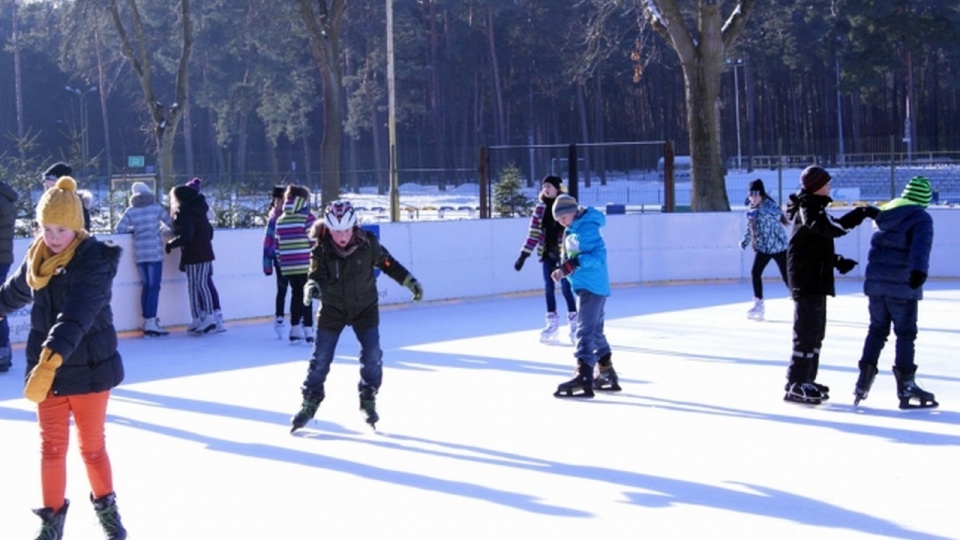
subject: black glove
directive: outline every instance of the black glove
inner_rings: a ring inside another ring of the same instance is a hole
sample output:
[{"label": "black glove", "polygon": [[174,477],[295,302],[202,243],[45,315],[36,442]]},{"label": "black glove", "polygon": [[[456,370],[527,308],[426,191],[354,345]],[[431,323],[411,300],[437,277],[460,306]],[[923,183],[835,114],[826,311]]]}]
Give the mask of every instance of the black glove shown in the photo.
[{"label": "black glove", "polygon": [[927,274],[921,271],[917,270],[911,270],[909,281],[909,287],[912,289],[916,289],[923,285],[927,278]]},{"label": "black glove", "polygon": [[846,274],[852,270],[858,264],[856,260],[848,259],[838,255],[835,264],[835,268],[838,270],[840,274]]},{"label": "black glove", "polygon": [[526,252],[522,252],[514,264],[514,268],[516,271],[520,271],[524,265],[525,261],[530,255],[530,254]]},{"label": "black glove", "polygon": [[164,245],[164,249],[166,254],[170,254],[172,250],[172,247],[170,243],[165,243]]},{"label": "black glove", "polygon": [[875,206],[866,206],[863,207],[867,217],[873,220],[875,220],[880,213],[880,209]]},{"label": "black glove", "polygon": [[866,207],[857,207],[840,217],[837,221],[844,229],[852,229],[861,224],[868,215]]}]

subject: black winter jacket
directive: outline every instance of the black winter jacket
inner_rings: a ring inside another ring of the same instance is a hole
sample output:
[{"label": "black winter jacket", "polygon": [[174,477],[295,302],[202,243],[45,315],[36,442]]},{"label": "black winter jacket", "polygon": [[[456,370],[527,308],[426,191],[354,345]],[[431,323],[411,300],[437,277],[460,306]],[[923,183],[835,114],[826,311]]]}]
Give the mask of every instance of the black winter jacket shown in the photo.
[{"label": "black winter jacket", "polygon": [[122,249],[90,237],[80,243],[74,256],[61,273],[52,277],[47,286],[33,292],[26,282],[27,266],[25,260],[6,284],[0,286],[0,314],[5,315],[34,301],[31,310],[31,326],[26,347],[27,375],[37,363],[42,348],[46,347],[61,355],[64,360],[56,375],[52,388],[55,395],[73,395],[104,391],[115,387],[123,380],[124,374],[111,307],[112,287]]},{"label": "black winter jacket", "polygon": [[[0,263],[5,264],[12,264],[14,260],[13,255],[13,242],[15,234],[15,225],[17,214],[17,208],[16,203],[18,199],[18,195],[6,182],[0,182]],[[1,280],[5,276],[0,276]]]},{"label": "black winter jacket", "polygon": [[834,239],[844,235],[862,222],[866,215],[862,210],[856,209],[837,219],[827,213],[826,208],[832,200],[828,197],[802,192],[791,196],[786,213],[793,224],[787,251],[787,267],[788,281],[792,297],[796,298],[806,295],[835,295],[834,270],[839,259],[835,252]]},{"label": "black winter jacket", "polygon": [[401,285],[411,273],[392,257],[376,236],[358,227],[353,228],[359,245],[355,251],[345,258],[340,257],[335,250],[328,230],[322,225],[314,229],[319,238],[311,253],[309,279],[317,282],[321,292],[321,306],[317,324],[319,328],[336,331],[341,331],[346,324],[358,329],[365,329],[379,324],[379,293],[377,289],[375,269],[379,269]]},{"label": "black winter jacket", "polygon": [[[174,237],[166,243],[170,249],[180,247],[181,253],[179,269],[185,272],[185,266],[213,261],[215,259],[212,244],[213,234],[213,228],[207,218],[207,212],[209,208],[202,194],[197,194],[188,199],[182,201],[173,218],[174,225],[173,229]],[[186,188],[187,191],[193,191],[192,188]]]}]

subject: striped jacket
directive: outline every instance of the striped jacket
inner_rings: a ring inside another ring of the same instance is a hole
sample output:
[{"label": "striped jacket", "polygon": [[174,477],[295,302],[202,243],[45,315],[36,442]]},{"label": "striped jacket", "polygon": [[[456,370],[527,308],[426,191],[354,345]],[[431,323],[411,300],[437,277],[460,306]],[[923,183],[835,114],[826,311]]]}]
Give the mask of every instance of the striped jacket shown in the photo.
[{"label": "striped jacket", "polygon": [[121,217],[114,231],[119,234],[133,234],[134,259],[136,263],[160,262],[164,260],[164,241],[161,235],[162,231],[161,222],[169,229],[173,229],[173,222],[169,214],[163,207],[156,203],[153,194],[138,193],[131,196],[129,200],[130,205]]},{"label": "striped jacket", "polygon": [[545,199],[541,198],[537,205],[530,219],[528,234],[521,249],[522,253],[531,254],[535,248],[539,258],[559,259],[560,247],[565,229],[553,219],[552,210],[555,199]]},{"label": "striped jacket", "polygon": [[301,197],[295,197],[285,202],[282,214],[277,218],[275,231],[276,245],[276,255],[283,276],[302,275],[308,274],[310,262],[310,252],[313,245],[313,241],[308,234],[316,218],[310,211],[308,201]]}]

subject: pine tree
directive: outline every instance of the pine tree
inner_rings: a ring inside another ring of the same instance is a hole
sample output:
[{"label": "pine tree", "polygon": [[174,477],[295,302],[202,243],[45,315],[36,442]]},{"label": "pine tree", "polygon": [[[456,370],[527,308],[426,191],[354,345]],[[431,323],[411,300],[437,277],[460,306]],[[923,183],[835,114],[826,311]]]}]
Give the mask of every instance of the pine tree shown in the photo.
[{"label": "pine tree", "polygon": [[520,190],[524,183],[524,179],[520,170],[515,164],[511,163],[499,172],[499,180],[495,187],[495,211],[502,217],[528,216],[533,202],[524,194]]}]

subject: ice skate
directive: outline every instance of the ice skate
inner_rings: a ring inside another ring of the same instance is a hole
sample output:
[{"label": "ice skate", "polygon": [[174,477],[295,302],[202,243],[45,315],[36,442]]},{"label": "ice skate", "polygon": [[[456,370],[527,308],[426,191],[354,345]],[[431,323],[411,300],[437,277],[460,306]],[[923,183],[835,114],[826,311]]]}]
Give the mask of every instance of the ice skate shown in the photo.
[{"label": "ice skate", "polygon": [[216,320],[213,313],[205,313],[201,315],[196,326],[192,329],[188,329],[188,334],[195,336],[203,336],[216,330]]},{"label": "ice skate", "polygon": [[593,369],[580,361],[577,367],[576,375],[570,381],[559,384],[553,396],[560,398],[575,397],[590,398],[594,397],[593,380]]},{"label": "ice skate", "polygon": [[614,392],[622,390],[618,382],[618,377],[611,360],[611,355],[608,353],[598,359],[596,372],[593,384],[594,389],[600,391],[612,391]]},{"label": "ice skate", "polygon": [[275,332],[280,340],[284,339],[284,337],[286,330],[286,326],[284,317],[276,317],[274,323],[273,327]]},{"label": "ice skate", "polygon": [[546,315],[545,319],[546,325],[541,331],[540,336],[540,343],[554,343],[558,342],[558,337],[559,333],[558,326],[559,320],[557,314],[551,312]]},{"label": "ice skate", "polygon": [[215,311],[214,316],[216,326],[214,331],[218,333],[222,333],[226,332],[226,328],[224,324],[224,321],[222,313],[219,309]]},{"label": "ice skate", "polygon": [[305,338],[302,324],[298,324],[296,325],[292,325],[289,332],[289,342],[292,344],[297,344],[303,342]]},{"label": "ice skate", "polygon": [[912,372],[907,370],[902,371],[898,368],[894,366],[893,371],[897,384],[897,392],[899,400],[899,408],[903,410],[922,409],[929,409],[938,407],[938,404],[933,393],[925,391],[916,384],[915,379],[915,373],[916,367],[913,367]]},{"label": "ice skate", "polygon": [[811,384],[820,392],[821,396],[821,401],[824,402],[828,401],[830,398],[829,394],[830,390],[828,386],[821,384],[815,381],[808,383]]},{"label": "ice skate", "polygon": [[360,392],[360,409],[363,413],[365,417],[365,422],[370,425],[372,429],[376,430],[376,424],[379,420],[379,416],[376,410],[376,401],[375,397],[377,392],[375,389],[367,387]]},{"label": "ice skate", "polygon": [[169,332],[160,327],[159,320],[155,317],[151,318],[145,319],[143,330],[144,337],[161,337],[169,335]]},{"label": "ice skate", "polygon": [[313,326],[305,326],[303,329],[304,335],[304,339],[307,344],[313,344],[315,341],[315,332]]},{"label": "ice skate", "polygon": [[859,364],[860,373],[855,387],[854,394],[855,397],[854,404],[856,407],[860,401],[867,398],[878,371],[877,365],[867,364],[862,361]]},{"label": "ice skate", "polygon": [[805,383],[793,382],[786,385],[786,392],[784,396],[784,401],[812,405],[820,405],[823,401],[823,397],[819,389],[813,383]]},{"label": "ice skate", "polygon": [[576,345],[576,335],[578,323],[578,312],[568,312],[568,319],[569,339],[571,344]]},{"label": "ice skate", "polygon": [[759,298],[755,298],[753,307],[747,312],[748,319],[760,321],[764,320],[765,311],[764,304],[764,300]]},{"label": "ice skate", "polygon": [[323,398],[315,394],[304,394],[300,410],[291,418],[291,428],[290,433],[294,433],[295,431],[304,427],[315,415]]}]

